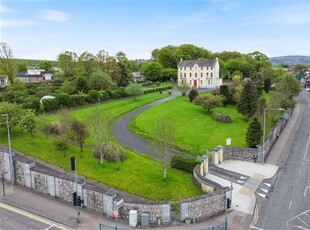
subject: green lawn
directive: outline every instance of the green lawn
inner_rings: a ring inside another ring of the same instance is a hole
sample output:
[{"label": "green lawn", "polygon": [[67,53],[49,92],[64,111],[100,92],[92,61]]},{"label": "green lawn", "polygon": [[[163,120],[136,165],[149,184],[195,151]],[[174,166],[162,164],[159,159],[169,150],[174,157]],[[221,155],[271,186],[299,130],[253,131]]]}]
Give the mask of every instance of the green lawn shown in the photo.
[{"label": "green lawn", "polygon": [[[93,158],[91,149],[85,149],[83,153],[80,152],[78,147],[71,145],[66,153],[66,156],[55,148],[53,144],[53,139],[37,132],[35,134],[34,144],[32,143],[30,135],[23,134],[18,127],[12,128],[11,136],[12,148],[16,150],[27,154],[69,170],[70,166],[70,156],[76,156],[77,162],[77,168],[79,174],[127,192],[154,200],[167,200],[176,201],[186,198],[201,195],[202,193],[193,183],[192,175],[179,170],[169,168],[166,181],[162,179],[162,169],[159,162],[150,158],[139,155],[128,150],[125,150],[126,160],[120,163],[120,168],[114,163],[105,162],[102,166],[100,160]],[[108,114],[114,119],[134,109],[166,96],[161,94],[142,95],[137,100],[129,99],[112,102],[101,105],[101,111]],[[72,111],[72,114],[82,120],[86,120],[92,113],[98,109],[98,105],[84,109]],[[7,143],[7,134],[4,129],[0,129],[0,143],[6,145]],[[57,115],[50,115],[48,119],[57,119]]]},{"label": "green lawn", "polygon": [[153,129],[153,125],[157,117],[161,116],[170,119],[174,124],[176,128],[176,147],[193,155],[203,155],[207,149],[210,150],[218,145],[226,146],[226,138],[232,138],[232,146],[246,147],[245,136],[248,123],[244,117],[236,111],[235,106],[229,105],[225,107],[213,109],[212,111],[223,112],[230,115],[233,119],[233,123],[223,123],[212,120],[212,112],[208,113],[199,106],[196,105],[187,101],[187,97],[183,96],[173,100],[157,106],[145,111],[132,120],[130,126],[132,130],[140,135],[147,137],[150,137]]}]

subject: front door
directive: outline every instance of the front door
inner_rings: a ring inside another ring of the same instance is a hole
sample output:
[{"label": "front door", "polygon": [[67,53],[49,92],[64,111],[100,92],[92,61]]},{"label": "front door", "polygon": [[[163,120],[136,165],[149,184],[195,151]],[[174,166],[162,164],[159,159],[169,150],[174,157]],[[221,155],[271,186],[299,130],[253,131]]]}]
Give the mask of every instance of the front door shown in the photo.
[{"label": "front door", "polygon": [[194,80],[194,87],[197,88],[197,80]]}]

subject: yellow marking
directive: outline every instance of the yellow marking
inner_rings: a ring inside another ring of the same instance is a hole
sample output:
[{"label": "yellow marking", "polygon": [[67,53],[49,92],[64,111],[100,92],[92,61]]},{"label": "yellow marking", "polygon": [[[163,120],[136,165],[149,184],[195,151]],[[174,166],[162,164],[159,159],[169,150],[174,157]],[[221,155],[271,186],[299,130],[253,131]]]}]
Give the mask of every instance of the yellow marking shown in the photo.
[{"label": "yellow marking", "polygon": [[30,218],[42,223],[44,223],[50,226],[53,225],[53,226],[63,230],[70,230],[72,229],[68,227],[59,223],[52,221],[42,217],[40,217],[36,215],[26,211],[22,210],[18,208],[16,208],[10,205],[5,204],[1,202],[0,203],[0,208],[3,208],[19,214]]},{"label": "yellow marking", "polygon": [[256,224],[258,220],[258,210],[257,206],[255,206],[254,215],[254,224]]}]

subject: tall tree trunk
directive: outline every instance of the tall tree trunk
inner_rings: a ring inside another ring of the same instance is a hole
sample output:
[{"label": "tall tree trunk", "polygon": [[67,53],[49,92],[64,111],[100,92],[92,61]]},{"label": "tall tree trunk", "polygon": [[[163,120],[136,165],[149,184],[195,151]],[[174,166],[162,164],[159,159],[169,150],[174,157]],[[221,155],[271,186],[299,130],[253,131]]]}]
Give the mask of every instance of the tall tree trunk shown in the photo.
[{"label": "tall tree trunk", "polygon": [[163,167],[164,180],[165,178],[166,180],[166,173],[167,175],[166,171],[167,171],[166,167]]}]

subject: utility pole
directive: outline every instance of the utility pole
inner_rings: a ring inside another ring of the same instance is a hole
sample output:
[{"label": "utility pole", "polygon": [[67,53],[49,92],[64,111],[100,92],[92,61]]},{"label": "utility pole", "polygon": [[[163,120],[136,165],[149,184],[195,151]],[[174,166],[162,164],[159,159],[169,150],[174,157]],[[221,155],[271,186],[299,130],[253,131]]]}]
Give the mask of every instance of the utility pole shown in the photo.
[{"label": "utility pole", "polygon": [[2,116],[6,117],[7,130],[8,134],[8,138],[9,152],[9,159],[10,163],[9,161],[10,167],[11,181],[12,187],[14,184],[14,177],[13,162],[12,155],[11,146],[10,133],[9,118],[9,114],[3,114]]},{"label": "utility pole", "polygon": [[77,216],[77,223],[81,222],[80,221],[79,218],[80,214],[78,206],[79,206],[78,204],[77,187],[77,167],[75,157],[71,157],[71,170],[74,170],[75,172],[75,192],[73,192],[73,205],[76,206]]}]

